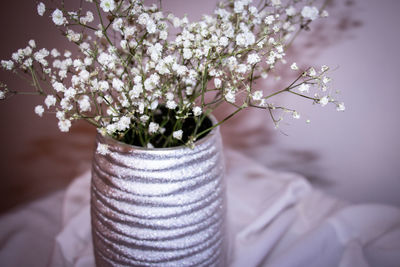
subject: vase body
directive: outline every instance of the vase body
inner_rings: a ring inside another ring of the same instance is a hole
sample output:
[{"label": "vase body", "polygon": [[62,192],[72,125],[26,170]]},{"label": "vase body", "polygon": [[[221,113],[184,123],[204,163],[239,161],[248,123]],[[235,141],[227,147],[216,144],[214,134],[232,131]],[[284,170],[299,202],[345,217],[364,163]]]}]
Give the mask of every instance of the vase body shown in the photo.
[{"label": "vase body", "polygon": [[225,228],[226,214],[225,185],[223,178],[224,171],[221,138],[217,127],[205,137],[196,142],[194,149],[183,147],[160,149],[146,149],[121,143],[109,137],[97,136],[97,143],[107,144],[111,153],[104,155],[95,153],[92,168],[91,195],[91,217],[94,252],[97,266],[225,266],[227,249]]}]

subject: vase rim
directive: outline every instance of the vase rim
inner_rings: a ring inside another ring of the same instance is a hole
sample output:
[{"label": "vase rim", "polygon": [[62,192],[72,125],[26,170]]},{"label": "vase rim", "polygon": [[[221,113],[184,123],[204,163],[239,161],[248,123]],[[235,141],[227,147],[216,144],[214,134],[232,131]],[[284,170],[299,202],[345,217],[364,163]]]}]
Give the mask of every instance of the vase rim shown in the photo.
[{"label": "vase rim", "polygon": [[[184,145],[162,148],[150,148],[128,144],[117,140],[108,135],[103,135],[98,132],[97,134],[97,138],[95,139],[102,139],[108,143],[112,143],[117,145],[122,146],[136,150],[149,151],[167,151],[190,148]],[[200,139],[194,142],[195,147],[205,142],[214,136],[219,130],[219,126],[218,126],[214,128],[203,137]],[[218,123],[218,121],[213,114],[209,114],[208,113],[207,117],[211,120],[213,126],[214,125]]]}]

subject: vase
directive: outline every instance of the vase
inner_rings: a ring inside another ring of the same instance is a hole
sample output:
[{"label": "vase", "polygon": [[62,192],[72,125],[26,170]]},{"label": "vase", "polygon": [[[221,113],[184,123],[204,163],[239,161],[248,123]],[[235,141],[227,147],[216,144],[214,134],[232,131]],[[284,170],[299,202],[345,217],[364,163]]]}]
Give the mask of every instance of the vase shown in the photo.
[{"label": "vase", "polygon": [[[227,250],[226,233],[226,206],[222,144],[218,126],[204,137],[196,142],[194,148],[183,146],[171,148],[149,149],[129,145],[117,141],[109,137],[98,134],[96,138],[97,144],[107,144],[110,152],[105,155],[95,153],[92,168],[91,193],[91,223],[96,266],[225,266]],[[212,122],[216,123],[215,119],[211,118]]]}]

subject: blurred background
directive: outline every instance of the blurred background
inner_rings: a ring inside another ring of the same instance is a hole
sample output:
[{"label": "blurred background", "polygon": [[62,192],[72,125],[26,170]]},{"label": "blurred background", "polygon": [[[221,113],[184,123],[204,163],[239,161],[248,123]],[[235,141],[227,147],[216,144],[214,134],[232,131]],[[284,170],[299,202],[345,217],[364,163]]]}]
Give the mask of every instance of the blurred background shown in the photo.
[{"label": "blurred background", "polygon": [[[399,135],[400,125],[397,102],[400,97],[400,89],[398,85],[400,54],[398,50],[400,18],[400,1],[394,0],[375,1],[371,0],[332,0],[328,9],[330,17],[314,25],[297,40],[291,50],[289,60],[297,62],[302,66],[327,64],[335,69],[331,75],[334,87],[341,91],[340,98],[346,103],[346,111],[340,114],[332,107],[313,106],[309,102],[285,96],[278,99],[289,107],[295,107],[301,114],[301,120],[287,119],[281,128],[282,132],[275,130],[268,113],[256,111],[244,112],[222,127],[224,141],[226,146],[240,151],[263,165],[274,169],[297,172],[303,175],[317,188],[329,194],[354,203],[382,203],[400,206],[400,146]],[[89,168],[94,146],[95,129],[84,123],[76,123],[68,134],[59,132],[54,114],[45,114],[42,119],[33,112],[35,106],[42,103],[42,98],[15,96],[0,103],[0,198],[0,213],[7,212],[12,208],[64,188],[78,175]],[[36,12],[36,1],[15,0],[3,5],[0,18],[0,35],[2,39],[0,46],[0,59],[9,59],[13,51],[26,46],[29,39],[35,39],[38,47],[68,49],[64,39],[46,16],[40,18]],[[199,19],[202,14],[211,13],[217,1],[213,0],[163,0],[163,8],[180,16],[187,14],[190,20]],[[11,87],[18,88],[26,85],[7,72],[0,71],[0,81],[7,81]],[[225,111],[220,109],[215,116],[222,118]],[[306,118],[310,120],[310,124],[305,123]]]}]

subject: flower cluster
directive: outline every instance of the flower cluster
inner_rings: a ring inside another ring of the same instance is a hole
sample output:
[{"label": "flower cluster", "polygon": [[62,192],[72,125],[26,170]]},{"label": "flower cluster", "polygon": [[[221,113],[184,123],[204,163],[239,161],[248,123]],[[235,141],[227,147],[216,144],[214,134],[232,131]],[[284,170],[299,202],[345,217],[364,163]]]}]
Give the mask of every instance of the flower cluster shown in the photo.
[{"label": "flower cluster", "polygon": [[[76,44],[80,52],[74,57],[71,52],[54,49],[37,48],[35,40],[30,40],[28,46],[13,53],[10,60],[2,60],[1,65],[6,70],[29,75],[36,93],[44,97],[44,104],[36,107],[35,112],[40,116],[47,112],[56,114],[59,121],[58,125],[61,131],[68,131],[73,121],[83,119],[96,126],[100,132],[128,143],[150,147],[164,147],[189,144],[245,108],[259,108],[267,110],[276,126],[281,119],[275,119],[274,112],[281,111],[292,114],[293,118],[301,118],[297,111],[275,105],[269,99],[280,93],[290,93],[309,99],[322,106],[332,103],[340,110],[344,110],[344,104],[335,99],[329,86],[328,67],[300,69],[295,62],[290,65],[291,70],[297,72],[298,78],[282,90],[262,90],[254,88],[257,79],[267,79],[278,63],[285,63],[285,50],[296,35],[312,21],[320,17],[325,17],[329,14],[320,8],[311,0],[261,0],[257,5],[250,0],[226,0],[218,5],[213,15],[204,15],[200,21],[190,22],[187,17],[180,18],[163,12],[158,5],[147,6],[140,0],[88,0],[88,10],[68,11],[61,0],[60,7],[49,9],[40,1],[36,10],[41,17],[49,13],[53,23],[62,30],[68,41]],[[234,112],[217,124],[210,127],[204,127],[207,116],[217,107],[225,102],[235,107]],[[10,90],[5,84],[0,84],[3,88],[0,92],[1,99],[13,94],[33,93]],[[98,151],[105,154],[107,149],[103,147]]]}]

